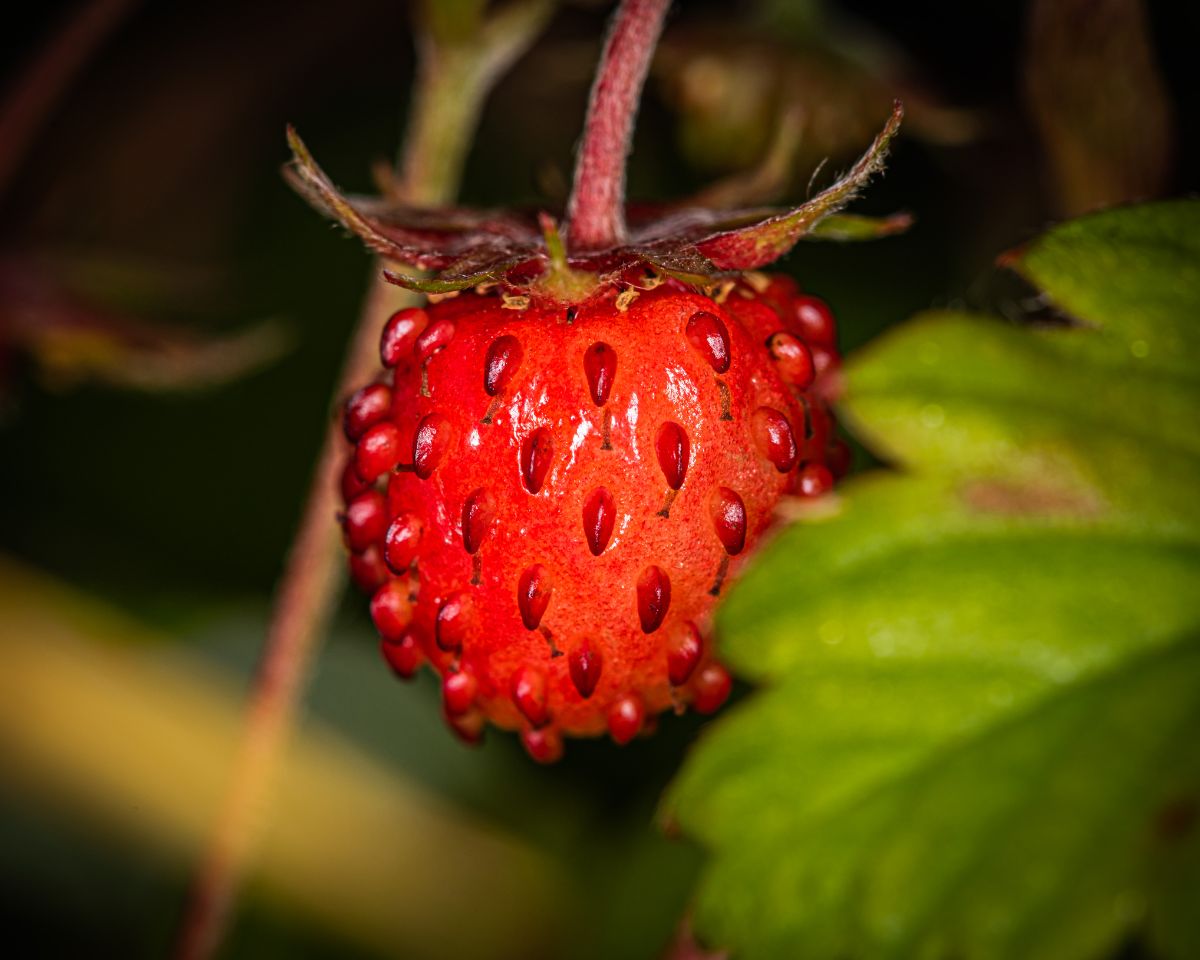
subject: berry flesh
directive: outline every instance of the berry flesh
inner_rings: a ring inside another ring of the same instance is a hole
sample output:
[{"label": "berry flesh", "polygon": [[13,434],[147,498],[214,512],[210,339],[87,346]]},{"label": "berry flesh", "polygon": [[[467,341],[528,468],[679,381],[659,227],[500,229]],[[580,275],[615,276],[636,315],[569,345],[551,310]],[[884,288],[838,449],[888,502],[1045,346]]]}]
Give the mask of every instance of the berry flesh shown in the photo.
[{"label": "berry flesh", "polygon": [[519,732],[527,751],[540,762],[558,758],[564,736],[610,735],[618,744],[630,741],[666,708],[717,710],[730,691],[730,674],[714,658],[711,631],[714,606],[768,526],[782,496],[818,496],[829,489],[838,448],[822,389],[837,361],[829,309],[785,279],[750,275],[713,298],[673,279],[642,290],[609,285],[579,304],[506,298],[501,289],[467,293],[393,316],[384,333],[380,353],[390,376],[357,392],[345,408],[346,435],[356,444],[342,484],[347,503],[343,522],[356,581],[373,592],[371,610],[387,661],[404,678],[426,662],[442,677],[444,716],[465,739],[477,739],[485,721]]}]

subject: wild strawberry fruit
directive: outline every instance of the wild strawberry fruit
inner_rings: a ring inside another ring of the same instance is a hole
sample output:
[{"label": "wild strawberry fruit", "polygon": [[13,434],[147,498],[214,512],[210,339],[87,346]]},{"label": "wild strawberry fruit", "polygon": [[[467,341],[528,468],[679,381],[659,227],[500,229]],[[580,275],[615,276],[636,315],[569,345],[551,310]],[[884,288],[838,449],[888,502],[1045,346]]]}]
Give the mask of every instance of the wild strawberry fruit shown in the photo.
[{"label": "wild strawberry fruit", "polygon": [[[578,304],[533,301],[516,309],[500,288],[468,293],[393,317],[384,334],[381,354],[390,368],[386,383],[370,385],[347,402],[346,424],[361,482],[375,484],[349,499],[343,518],[355,565],[373,569],[372,557],[383,557],[388,575],[375,588],[371,608],[388,660],[406,677],[422,659],[443,675],[446,713],[452,725],[474,731],[479,714],[501,727],[524,730],[526,746],[541,760],[559,752],[563,735],[610,734],[623,744],[640,732],[647,716],[691,703],[711,712],[729,692],[728,676],[716,662],[710,637],[713,607],[771,520],[780,497],[825,492],[832,438],[830,411],[809,367],[781,361],[768,345],[784,337],[806,349],[797,305],[806,302],[786,278],[731,281],[714,299],[679,281],[649,279],[641,272],[643,289],[613,282]],[[381,463],[372,436],[398,437]],[[385,393],[392,402],[384,411],[362,401]]]},{"label": "wild strawberry fruit", "polygon": [[[341,480],[344,530],[355,581],[372,594],[370,608],[388,664],[404,678],[426,663],[442,677],[443,715],[466,740],[477,739],[487,722],[518,732],[529,755],[544,763],[560,756],[564,737],[608,734],[621,745],[646,732],[665,709],[715,711],[729,695],[732,680],[715,655],[712,634],[713,608],[770,526],[782,497],[821,497],[848,464],[848,448],[835,437],[827,399],[838,365],[832,312],[789,279],[756,273],[847,202],[877,169],[900,120],[899,105],[869,151],[842,180],[791,211],[722,212],[680,207],[627,223],[619,182],[632,110],[657,29],[639,31],[631,18],[651,10],[660,21],[665,0],[632,0],[621,6],[593,97],[565,232],[548,216],[419,210],[340,195],[292,132],[294,186],[387,259],[428,273],[385,273],[392,282],[436,296],[426,307],[401,310],[386,323],[380,346],[383,375],[347,400],[343,426],[353,447]],[[638,70],[620,69],[622,50],[635,49]],[[857,217],[848,232],[871,232],[869,221]]]}]

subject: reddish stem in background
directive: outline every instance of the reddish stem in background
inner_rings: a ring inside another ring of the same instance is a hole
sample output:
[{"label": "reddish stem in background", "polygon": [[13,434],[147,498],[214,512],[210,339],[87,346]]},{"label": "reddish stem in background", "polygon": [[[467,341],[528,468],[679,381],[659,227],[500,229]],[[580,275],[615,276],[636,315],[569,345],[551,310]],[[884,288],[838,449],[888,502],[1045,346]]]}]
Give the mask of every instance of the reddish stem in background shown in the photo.
[{"label": "reddish stem in background", "polygon": [[69,85],[87,65],[92,56],[133,7],[138,0],[92,0],[71,13],[62,28],[51,36],[44,47],[16,77],[0,108],[0,194],[4,191]]},{"label": "reddish stem in background", "polygon": [[[332,519],[340,505],[338,485],[348,446],[337,421],[328,429],[313,476],[307,503],[283,573],[269,631],[248,706],[243,737],[208,847],[196,874],[174,955],[177,960],[205,960],[215,954],[227,926],[240,884],[267,818],[270,791],[299,708],[299,696],[346,573],[340,531]],[[342,371],[337,396],[343,397],[373,374],[378,366],[378,337],[384,319],[394,304],[394,295],[381,280],[376,280],[368,293],[363,314]]]},{"label": "reddish stem in background", "polygon": [[670,0],[623,0],[616,14],[606,42],[591,95],[567,213],[567,245],[571,253],[604,249],[622,242],[625,235],[624,206],[625,171],[639,99]]}]

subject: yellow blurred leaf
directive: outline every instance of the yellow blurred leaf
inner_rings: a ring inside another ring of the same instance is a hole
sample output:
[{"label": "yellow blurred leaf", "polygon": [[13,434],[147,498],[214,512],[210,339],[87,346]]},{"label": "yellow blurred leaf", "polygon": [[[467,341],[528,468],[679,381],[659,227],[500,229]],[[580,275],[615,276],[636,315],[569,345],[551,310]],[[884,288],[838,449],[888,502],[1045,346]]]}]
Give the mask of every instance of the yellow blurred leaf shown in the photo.
[{"label": "yellow blurred leaf", "polygon": [[[209,665],[102,604],[0,556],[0,776],[61,815],[113,834],[141,849],[179,861],[194,859],[206,837],[232,762],[242,723],[242,699],[236,686]],[[567,891],[556,865],[518,840],[492,829],[405,780],[332,732],[310,722],[295,739],[277,784],[275,807],[264,812],[263,853],[251,884],[265,898],[306,914],[338,934],[371,949],[408,956],[495,958],[536,956],[555,938]],[[470,923],[461,922],[464,904],[470,904]]]}]

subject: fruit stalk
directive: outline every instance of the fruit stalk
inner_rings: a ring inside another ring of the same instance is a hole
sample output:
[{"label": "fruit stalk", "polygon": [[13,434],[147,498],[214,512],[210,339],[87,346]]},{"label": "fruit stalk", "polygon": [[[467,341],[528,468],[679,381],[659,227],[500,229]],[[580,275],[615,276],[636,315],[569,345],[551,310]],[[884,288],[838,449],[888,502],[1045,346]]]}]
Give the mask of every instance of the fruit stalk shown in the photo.
[{"label": "fruit stalk", "polygon": [[602,250],[620,244],[624,238],[625,163],[630,149],[638,103],[670,0],[624,0],[616,13],[602,56],[591,94],[568,207],[566,239],[570,252]]},{"label": "fruit stalk", "polygon": [[[302,516],[276,596],[271,622],[247,707],[243,735],[230,776],[230,783],[193,882],[174,955],[181,960],[203,960],[215,954],[228,924],[231,908],[255,851],[271,788],[298,712],[310,668],[345,580],[341,533],[334,519],[340,507],[339,478],[347,448],[339,420],[328,425]],[[481,24],[476,37],[451,53],[452,77],[438,66],[446,63],[448,44],[433,31],[420,47],[421,63],[416,82],[410,135],[399,163],[402,199],[411,204],[442,205],[452,201],[481,104],[496,78],[519,56],[543,24],[551,6],[544,0],[528,0]],[[388,314],[417,301],[413,294],[386,283],[377,264],[333,398],[339,403],[354,387],[373,376],[378,364],[379,333]],[[474,107],[448,109],[450,102]],[[472,54],[479,60],[473,67],[466,66]]]}]

